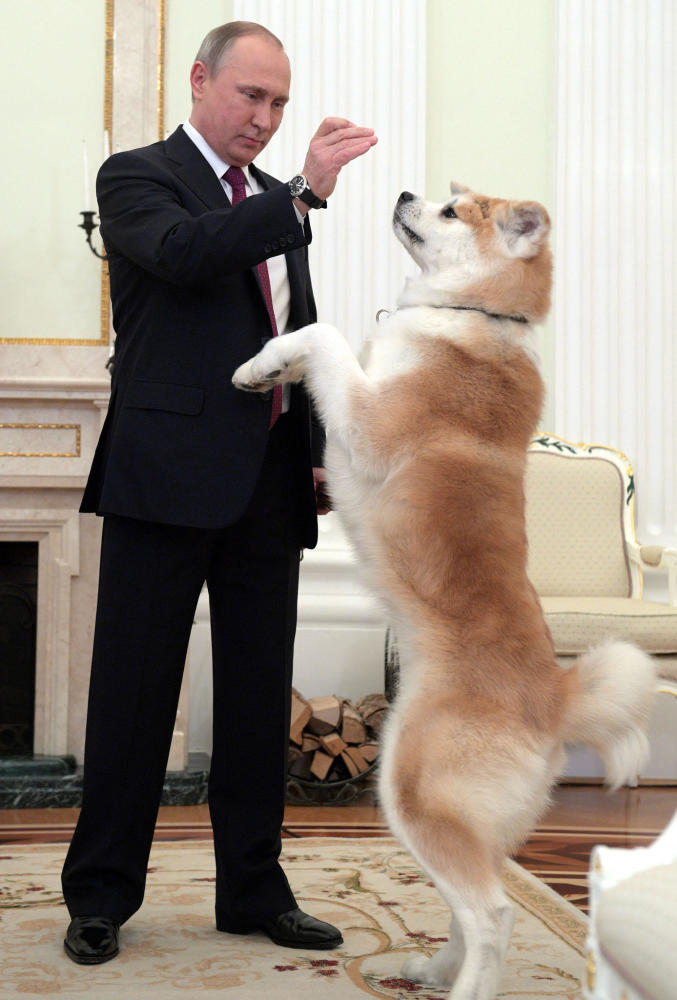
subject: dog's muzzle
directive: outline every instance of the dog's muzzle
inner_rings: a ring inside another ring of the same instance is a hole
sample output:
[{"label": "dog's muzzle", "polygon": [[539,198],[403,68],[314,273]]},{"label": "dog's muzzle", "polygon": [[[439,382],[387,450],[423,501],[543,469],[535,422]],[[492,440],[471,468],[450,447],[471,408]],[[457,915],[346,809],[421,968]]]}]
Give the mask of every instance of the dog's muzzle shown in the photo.
[{"label": "dog's muzzle", "polygon": [[416,200],[416,196],[408,191],[405,191],[400,194],[393,213],[393,224],[398,227],[407,238],[411,244],[423,243],[423,238],[411,228],[404,220],[405,214],[411,219],[411,214],[406,211],[407,204]]}]

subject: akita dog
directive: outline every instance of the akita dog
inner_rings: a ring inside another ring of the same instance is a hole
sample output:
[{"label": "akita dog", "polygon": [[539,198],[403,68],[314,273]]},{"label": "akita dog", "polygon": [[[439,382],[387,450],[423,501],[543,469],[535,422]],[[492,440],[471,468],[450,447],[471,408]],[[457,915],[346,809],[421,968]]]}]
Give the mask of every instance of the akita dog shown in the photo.
[{"label": "akita dog", "polygon": [[394,210],[394,231],[421,271],[405,285],[396,310],[376,326],[360,366],[343,336],[333,327],[319,323],[269,341],[260,353],[236,370],[232,382],[243,390],[264,391],[274,383],[304,380],[327,429],[326,465],[331,498],[356,551],[358,561],[394,623],[400,644],[401,680],[382,743],[380,798],[393,832],[428,873],[452,911],[449,940],[435,955],[411,958],[402,971],[406,978],[438,987],[450,985],[452,1000],[491,1000],[497,992],[514,917],[500,880],[504,857],[515,850],[548,803],[550,788],[564,761],[564,741],[591,743],[605,759],[609,784],[615,787],[636,776],[648,753],[646,726],[655,678],[653,661],[634,646],[611,642],[582,656],[570,671],[558,666],[537,596],[528,578],[523,485],[527,447],[538,422],[544,393],[531,325],[543,320],[549,310],[552,263],[548,245],[549,217],[541,204],[484,197],[452,183],[450,200],[438,205],[404,191]]}]

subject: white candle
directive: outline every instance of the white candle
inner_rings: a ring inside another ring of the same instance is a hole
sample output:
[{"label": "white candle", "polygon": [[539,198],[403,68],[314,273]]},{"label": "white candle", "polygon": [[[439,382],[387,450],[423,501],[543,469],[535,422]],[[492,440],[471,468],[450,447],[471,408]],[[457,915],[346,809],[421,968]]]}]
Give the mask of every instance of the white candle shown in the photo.
[{"label": "white candle", "polygon": [[103,156],[105,161],[110,155],[109,134],[107,128],[104,132],[104,151]]},{"label": "white candle", "polygon": [[88,161],[86,141],[83,139],[83,162],[84,184],[84,211],[90,211],[89,182]]}]

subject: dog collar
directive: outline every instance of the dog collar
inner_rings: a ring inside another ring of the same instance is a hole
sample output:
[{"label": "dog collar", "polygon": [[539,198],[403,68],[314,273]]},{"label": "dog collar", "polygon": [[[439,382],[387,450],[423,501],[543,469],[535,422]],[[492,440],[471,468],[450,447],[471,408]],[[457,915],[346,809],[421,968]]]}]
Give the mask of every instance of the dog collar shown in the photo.
[{"label": "dog collar", "polygon": [[434,308],[445,308],[462,311],[478,311],[492,318],[501,320],[505,319],[525,324],[529,322],[526,317],[519,315],[509,315],[493,313],[479,307],[475,307],[456,305],[458,306],[431,306]]},{"label": "dog collar", "polygon": [[[525,317],[520,315],[510,315],[493,313],[478,307],[465,306],[459,305],[451,306],[437,305],[430,303],[422,303],[419,305],[410,305],[397,307],[401,309],[414,308],[423,308],[448,309],[462,311],[478,311],[492,318],[500,320],[509,320],[525,324],[529,324],[529,320]],[[377,322],[380,321],[380,317],[383,313],[390,315],[388,310],[382,309],[377,312],[376,317]]]}]

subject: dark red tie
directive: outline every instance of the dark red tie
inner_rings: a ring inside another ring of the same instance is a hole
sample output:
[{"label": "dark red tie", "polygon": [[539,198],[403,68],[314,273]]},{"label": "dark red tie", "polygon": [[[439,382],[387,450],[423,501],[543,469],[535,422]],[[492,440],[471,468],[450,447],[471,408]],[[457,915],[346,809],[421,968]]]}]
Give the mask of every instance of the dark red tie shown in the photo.
[{"label": "dark red tie", "polygon": [[[273,337],[279,336],[274,311],[269,275],[266,260],[256,265],[270,321]],[[240,167],[232,166],[223,174],[224,180],[232,187],[232,204],[236,205],[246,197],[246,183],[244,173]],[[281,411],[282,401],[282,385],[275,385],[273,392],[273,398],[271,415],[269,427],[273,426]]]}]

